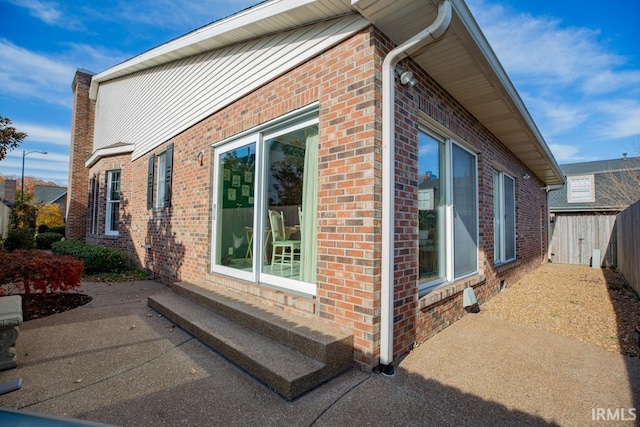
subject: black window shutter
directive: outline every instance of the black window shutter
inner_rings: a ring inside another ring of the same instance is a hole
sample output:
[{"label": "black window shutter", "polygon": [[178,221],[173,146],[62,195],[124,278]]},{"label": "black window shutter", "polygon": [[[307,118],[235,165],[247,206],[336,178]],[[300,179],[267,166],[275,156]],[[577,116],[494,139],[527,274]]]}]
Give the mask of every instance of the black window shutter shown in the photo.
[{"label": "black window shutter", "polygon": [[148,160],[148,171],[147,194],[147,209],[153,209],[153,197],[154,177],[155,155],[151,154]]},{"label": "black window shutter", "polygon": [[164,207],[171,207],[172,187],[172,175],[173,151],[174,145],[170,144],[166,150],[166,158],[165,181],[165,189],[166,187],[165,196],[165,202]]}]

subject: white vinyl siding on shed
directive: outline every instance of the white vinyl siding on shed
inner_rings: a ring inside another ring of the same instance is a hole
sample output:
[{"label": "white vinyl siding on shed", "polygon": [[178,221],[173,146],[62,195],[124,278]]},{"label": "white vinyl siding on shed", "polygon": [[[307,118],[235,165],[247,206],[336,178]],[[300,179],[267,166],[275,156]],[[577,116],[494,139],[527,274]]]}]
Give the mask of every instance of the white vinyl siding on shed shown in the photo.
[{"label": "white vinyl siding on shed", "polygon": [[370,24],[361,17],[354,14],[300,28],[194,56],[100,84],[97,97],[94,145],[94,151],[119,142],[133,143],[136,147],[131,158],[136,159],[181,132],[247,94],[336,44]]}]

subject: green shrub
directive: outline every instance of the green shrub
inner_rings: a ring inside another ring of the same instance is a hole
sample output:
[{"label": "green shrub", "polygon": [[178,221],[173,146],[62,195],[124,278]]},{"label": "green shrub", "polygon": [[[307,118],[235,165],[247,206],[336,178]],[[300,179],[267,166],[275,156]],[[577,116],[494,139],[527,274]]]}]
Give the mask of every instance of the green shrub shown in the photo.
[{"label": "green shrub", "polygon": [[52,232],[45,232],[38,234],[35,238],[36,248],[41,249],[51,249],[52,243],[57,242],[62,240],[64,236],[58,233]]},{"label": "green shrub", "polygon": [[81,242],[72,240],[65,240],[52,243],[51,248],[54,253],[64,255],[69,255],[84,261],[84,268],[85,274],[92,274],[110,272],[119,272],[127,268],[127,262],[126,255],[122,252],[115,249],[92,245],[85,244]]},{"label": "green shrub", "polygon": [[46,231],[60,234],[63,236],[65,236],[66,230],[66,226],[64,225],[60,225],[58,226],[48,227],[50,228]]},{"label": "green shrub", "polygon": [[43,224],[42,224],[38,226],[37,231],[39,234],[44,233],[48,231],[49,231],[49,227],[47,225]]},{"label": "green shrub", "polygon": [[27,203],[17,202],[11,213],[10,218],[10,223],[13,228],[27,228],[36,229],[36,222],[37,208],[34,206]]},{"label": "green shrub", "polygon": [[13,228],[9,230],[6,238],[4,241],[4,250],[11,251],[19,249],[32,249],[34,245],[34,237],[35,233],[33,228]]}]

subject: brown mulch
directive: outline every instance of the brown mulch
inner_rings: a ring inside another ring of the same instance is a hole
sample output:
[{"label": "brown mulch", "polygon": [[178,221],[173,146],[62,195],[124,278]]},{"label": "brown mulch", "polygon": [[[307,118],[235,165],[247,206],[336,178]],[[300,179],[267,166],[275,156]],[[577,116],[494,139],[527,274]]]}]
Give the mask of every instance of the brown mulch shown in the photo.
[{"label": "brown mulch", "polygon": [[615,271],[596,269],[584,266],[556,264],[545,264],[516,283],[509,286],[497,296],[482,306],[483,313],[580,340],[585,343],[629,356],[640,357],[640,348],[637,343],[634,330],[640,323],[640,299],[629,286],[622,275]]},{"label": "brown mulch", "polygon": [[33,294],[26,298],[22,295],[23,321],[27,321],[48,316],[54,314],[64,312],[89,303],[93,299],[90,296],[76,293],[54,293],[52,294]]}]

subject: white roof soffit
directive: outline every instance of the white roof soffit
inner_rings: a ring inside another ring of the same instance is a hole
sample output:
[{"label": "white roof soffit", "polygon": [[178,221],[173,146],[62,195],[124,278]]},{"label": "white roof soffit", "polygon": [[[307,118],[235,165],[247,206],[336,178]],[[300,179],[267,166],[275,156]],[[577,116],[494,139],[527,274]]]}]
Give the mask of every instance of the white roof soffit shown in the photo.
[{"label": "white roof soffit", "polygon": [[84,167],[90,168],[101,159],[105,157],[117,155],[122,154],[130,153],[134,151],[135,145],[126,143],[118,143],[108,147],[107,147],[96,150],[86,162]]},{"label": "white roof soffit", "polygon": [[[440,39],[410,56],[472,114],[547,185],[564,184],[564,177],[556,161],[520,97],[463,0],[451,0],[453,14],[450,27]],[[353,7],[390,37],[396,44],[400,44],[420,31],[435,19],[439,0],[352,0]]]}]

